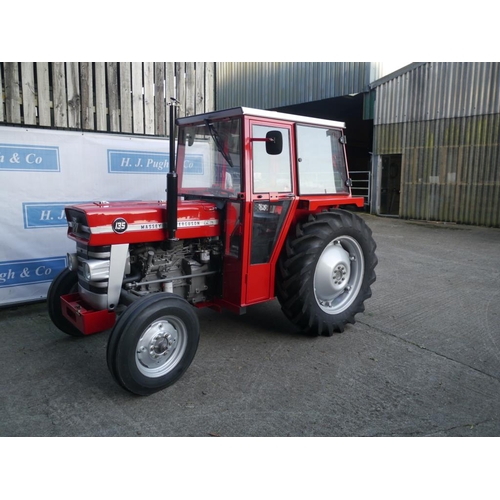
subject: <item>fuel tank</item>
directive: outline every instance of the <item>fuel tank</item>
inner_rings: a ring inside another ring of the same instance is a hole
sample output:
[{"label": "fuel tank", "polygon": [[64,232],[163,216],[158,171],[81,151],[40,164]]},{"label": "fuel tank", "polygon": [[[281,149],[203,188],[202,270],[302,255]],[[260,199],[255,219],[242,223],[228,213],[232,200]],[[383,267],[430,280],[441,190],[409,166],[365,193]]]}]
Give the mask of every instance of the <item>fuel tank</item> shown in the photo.
[{"label": "fuel tank", "polygon": [[[65,211],[68,224],[68,237],[92,246],[161,241],[166,238],[166,203],[162,201],[120,201],[118,202],[97,202],[66,206]],[[196,200],[178,201],[178,226],[176,234],[177,239],[184,239],[220,236],[219,212],[214,203]]]}]

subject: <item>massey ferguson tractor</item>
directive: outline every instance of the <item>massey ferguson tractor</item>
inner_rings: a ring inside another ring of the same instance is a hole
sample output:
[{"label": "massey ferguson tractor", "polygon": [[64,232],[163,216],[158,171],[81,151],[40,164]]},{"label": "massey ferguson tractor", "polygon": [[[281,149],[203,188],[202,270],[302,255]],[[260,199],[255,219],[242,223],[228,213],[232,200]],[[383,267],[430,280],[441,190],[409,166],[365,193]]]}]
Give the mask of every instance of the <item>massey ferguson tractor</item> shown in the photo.
[{"label": "massey ferguson tractor", "polygon": [[107,365],[117,384],[136,395],[149,395],[176,382],[190,366],[197,350],[200,334],[196,308],[227,309],[241,315],[250,306],[277,298],[286,317],[301,331],[312,336],[329,336],[354,323],[356,314],[364,311],[364,301],[372,295],[370,287],[375,280],[376,245],[364,220],[346,208],[363,207],[364,199],[352,196],[346,160],[344,123],[240,107],[176,119],[171,105],[171,122],[177,124],[177,140],[173,128],[170,134],[170,170],[167,176],[167,201],[97,202],[65,207],[69,237],[76,242],[76,252],[67,255],[67,267],[52,281],[47,298],[49,316],[56,327],[71,336],[84,336],[111,329],[107,346]]}]

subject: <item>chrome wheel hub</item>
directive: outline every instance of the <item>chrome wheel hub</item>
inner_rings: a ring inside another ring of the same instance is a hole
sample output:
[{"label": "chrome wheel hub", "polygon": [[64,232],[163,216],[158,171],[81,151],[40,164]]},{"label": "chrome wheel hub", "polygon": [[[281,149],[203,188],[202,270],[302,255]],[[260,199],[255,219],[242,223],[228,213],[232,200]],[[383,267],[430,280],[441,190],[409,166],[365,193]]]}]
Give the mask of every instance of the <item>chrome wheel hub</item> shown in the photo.
[{"label": "chrome wheel hub", "polygon": [[185,325],[179,318],[173,317],[165,317],[159,319],[148,326],[141,336],[137,344],[136,355],[136,365],[140,372],[149,377],[158,377],[164,375],[177,365],[186,349],[187,343],[187,330]]},{"label": "chrome wheel hub", "polygon": [[355,239],[349,236],[343,236],[334,239],[326,246],[318,260],[314,275],[314,292],[317,303],[321,309],[329,314],[338,314],[347,309],[354,301],[361,287],[364,273],[364,259],[361,247]]},{"label": "chrome wheel hub", "polygon": [[332,280],[333,279],[335,285],[340,285],[346,280],[346,276],[348,271],[348,268],[342,264],[339,264],[335,269],[334,268]]}]

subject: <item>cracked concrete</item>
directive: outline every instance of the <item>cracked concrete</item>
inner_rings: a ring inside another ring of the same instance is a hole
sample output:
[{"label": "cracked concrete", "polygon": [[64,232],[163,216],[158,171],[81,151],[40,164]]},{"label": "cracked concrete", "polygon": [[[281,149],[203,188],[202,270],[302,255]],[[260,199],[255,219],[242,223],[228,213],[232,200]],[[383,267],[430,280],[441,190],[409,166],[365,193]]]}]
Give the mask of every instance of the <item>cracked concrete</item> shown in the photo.
[{"label": "cracked concrete", "polygon": [[132,397],[113,382],[106,364],[107,332],[79,340],[65,336],[50,323],[44,302],[0,310],[0,328],[3,347],[0,398],[0,436],[500,436],[500,229],[417,222],[363,215],[372,229],[377,242],[379,263],[372,298],[366,302],[366,309],[344,333],[330,338],[310,338],[299,335],[284,317],[277,301],[248,308],[247,315],[237,316],[228,312],[199,311],[202,336],[196,359],[182,379],[172,387],[147,398]]}]

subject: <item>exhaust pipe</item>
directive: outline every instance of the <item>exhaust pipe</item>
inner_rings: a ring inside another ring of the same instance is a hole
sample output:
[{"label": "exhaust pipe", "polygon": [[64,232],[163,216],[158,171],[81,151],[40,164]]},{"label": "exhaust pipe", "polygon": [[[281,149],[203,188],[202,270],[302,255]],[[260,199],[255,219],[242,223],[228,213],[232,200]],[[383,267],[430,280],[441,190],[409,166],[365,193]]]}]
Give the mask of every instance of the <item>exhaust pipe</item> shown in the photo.
[{"label": "exhaust pipe", "polygon": [[175,153],[176,114],[175,109],[179,102],[171,96],[170,111],[170,129],[169,133],[170,137],[169,167],[169,171],[167,174],[167,195],[166,210],[167,218],[166,222],[167,234],[167,240],[170,247],[179,239],[176,238],[177,224],[177,209],[178,187],[178,180]]}]

